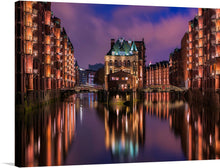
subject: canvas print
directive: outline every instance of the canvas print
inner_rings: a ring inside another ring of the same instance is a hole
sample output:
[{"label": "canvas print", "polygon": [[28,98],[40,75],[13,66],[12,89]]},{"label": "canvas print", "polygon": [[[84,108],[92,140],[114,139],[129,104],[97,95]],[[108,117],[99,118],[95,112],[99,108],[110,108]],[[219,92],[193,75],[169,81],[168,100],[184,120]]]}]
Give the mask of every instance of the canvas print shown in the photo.
[{"label": "canvas print", "polygon": [[90,4],[53,2],[27,1],[16,1],[15,6],[15,166],[48,166],[98,164],[198,160],[220,159],[220,9],[146,6]]}]

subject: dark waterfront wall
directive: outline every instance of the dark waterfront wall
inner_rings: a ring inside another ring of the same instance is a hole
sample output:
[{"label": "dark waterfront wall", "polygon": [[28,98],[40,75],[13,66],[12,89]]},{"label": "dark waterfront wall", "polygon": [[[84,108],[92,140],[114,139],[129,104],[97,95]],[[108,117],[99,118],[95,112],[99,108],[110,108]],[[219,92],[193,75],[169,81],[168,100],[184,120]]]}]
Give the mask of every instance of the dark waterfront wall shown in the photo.
[{"label": "dark waterfront wall", "polygon": [[23,111],[27,111],[32,110],[37,107],[48,103],[61,98],[61,91],[59,90],[47,90],[45,91],[30,91],[26,93],[17,93],[15,99],[15,110],[16,112]]},{"label": "dark waterfront wall", "polygon": [[185,92],[184,97],[185,97],[189,104],[194,104],[198,105],[199,104],[203,104],[207,106],[213,107],[213,106],[217,108],[220,108],[220,92],[217,92],[212,89],[207,89],[204,91],[203,91],[200,89],[190,89]]}]

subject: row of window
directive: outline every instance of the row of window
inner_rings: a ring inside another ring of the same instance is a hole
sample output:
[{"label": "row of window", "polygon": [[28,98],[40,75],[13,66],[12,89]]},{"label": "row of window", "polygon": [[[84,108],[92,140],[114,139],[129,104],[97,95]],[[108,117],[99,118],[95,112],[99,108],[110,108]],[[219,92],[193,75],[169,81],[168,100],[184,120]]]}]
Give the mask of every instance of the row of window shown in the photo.
[{"label": "row of window", "polygon": [[119,80],[128,80],[128,77],[120,77],[122,78],[118,77],[112,77],[111,79],[112,81]]},{"label": "row of window", "polygon": [[[110,73],[115,73],[121,71],[119,69],[115,69],[114,72],[110,67]],[[129,73],[130,73],[132,72],[128,69],[124,69],[123,71]],[[136,74],[136,71],[134,71],[134,74]]]},{"label": "row of window", "polygon": [[[121,61],[116,60],[113,62],[111,59],[108,64],[110,66],[112,66],[114,64],[114,66],[131,66],[131,64],[130,60],[125,60],[123,61],[119,60]],[[134,60],[133,65],[136,65],[136,63]]]}]

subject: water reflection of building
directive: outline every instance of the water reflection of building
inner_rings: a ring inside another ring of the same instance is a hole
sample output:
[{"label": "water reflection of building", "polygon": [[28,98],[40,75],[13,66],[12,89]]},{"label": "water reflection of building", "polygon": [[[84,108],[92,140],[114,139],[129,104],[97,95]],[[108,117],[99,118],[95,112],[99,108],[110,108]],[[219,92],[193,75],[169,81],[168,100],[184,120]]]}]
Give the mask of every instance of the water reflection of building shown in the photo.
[{"label": "water reflection of building", "polygon": [[196,159],[219,159],[220,155],[220,147],[219,149],[220,139],[219,132],[220,124],[219,111],[213,109],[202,107],[196,107],[192,106],[192,107],[186,109],[185,111],[184,120],[185,120],[187,124],[185,125],[187,132],[187,140],[186,138],[187,146],[187,150],[188,158],[189,160]]},{"label": "water reflection of building", "polygon": [[146,112],[148,115],[152,115],[157,117],[161,119],[165,119],[169,121],[169,125],[175,136],[179,136],[181,139],[181,146],[183,151],[185,155],[188,160],[220,159],[220,113],[218,109],[208,107],[200,106],[189,106],[185,101],[185,103],[180,99],[172,102],[173,96],[171,93],[147,93],[145,101],[146,108]]},{"label": "water reflection of building", "polygon": [[75,104],[75,94],[71,98],[61,103],[57,103],[52,105],[48,105],[42,108],[40,113],[27,115],[25,120],[23,115],[22,117],[18,113],[16,116],[16,125],[15,129],[16,134],[15,139],[16,144],[15,145],[15,166],[40,166],[61,165],[63,162],[68,152],[69,147],[75,134],[76,123]]},{"label": "water reflection of building", "polygon": [[169,115],[169,106],[170,94],[167,92],[160,92],[156,93],[146,93],[145,97],[146,97],[145,101],[146,109],[147,114],[151,115],[155,115],[160,118],[165,118],[167,119]]},{"label": "water reflection of building", "polygon": [[113,108],[109,108],[109,110],[106,108],[104,109],[105,113],[105,141],[106,149],[110,150],[114,160],[121,161],[121,162],[128,161],[134,159],[138,154],[141,146],[142,147],[143,147],[145,140],[145,117],[144,113],[143,104],[138,105],[136,104],[132,107],[123,107],[117,106]]},{"label": "water reflection of building", "polygon": [[[169,103],[169,116],[168,118],[171,130],[173,130],[176,136],[180,136],[182,149],[184,153],[188,160],[193,160],[216,159],[220,159],[220,118],[219,114],[220,112],[216,109],[206,107],[202,106],[189,106],[186,102],[184,106],[184,104],[179,102],[180,103],[175,103],[175,106],[171,105],[174,103]],[[158,113],[160,114],[160,109]]]}]

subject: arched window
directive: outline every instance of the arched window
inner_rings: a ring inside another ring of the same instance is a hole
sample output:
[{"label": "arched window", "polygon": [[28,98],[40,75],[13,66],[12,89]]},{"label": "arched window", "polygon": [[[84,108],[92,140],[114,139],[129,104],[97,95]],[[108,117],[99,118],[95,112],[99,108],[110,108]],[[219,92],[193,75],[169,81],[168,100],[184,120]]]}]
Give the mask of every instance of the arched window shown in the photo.
[{"label": "arched window", "polygon": [[126,66],[126,60],[123,61],[123,66]]},{"label": "arched window", "polygon": [[134,67],[136,64],[136,62],[134,60],[133,63]]},{"label": "arched window", "polygon": [[119,61],[115,60],[114,65],[117,66],[118,66],[118,62]]},{"label": "arched window", "polygon": [[122,61],[120,59],[119,64],[119,66],[122,66]]},{"label": "arched window", "polygon": [[109,61],[109,66],[112,66],[112,60]]},{"label": "arched window", "polygon": [[129,68],[130,64],[130,60],[127,61],[127,65]]}]

